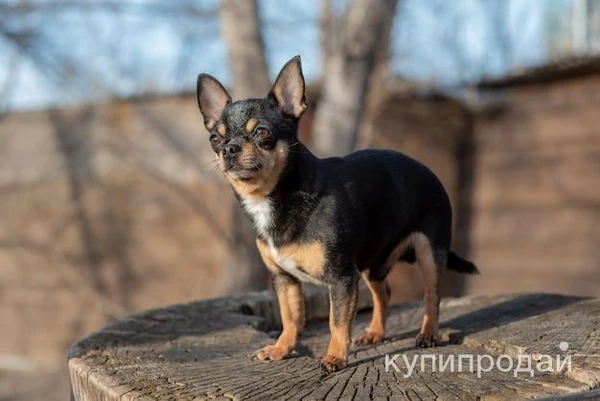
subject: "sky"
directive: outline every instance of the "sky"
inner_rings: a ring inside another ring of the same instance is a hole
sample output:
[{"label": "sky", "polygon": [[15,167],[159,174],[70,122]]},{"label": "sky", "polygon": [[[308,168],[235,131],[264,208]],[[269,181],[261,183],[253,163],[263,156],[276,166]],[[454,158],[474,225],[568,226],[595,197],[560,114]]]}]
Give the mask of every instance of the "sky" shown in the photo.
[{"label": "sky", "polygon": [[[21,52],[12,44],[0,38],[0,111],[36,109],[152,93],[176,93],[193,91],[198,72],[208,72],[228,84],[227,49],[220,35],[218,18],[186,15],[167,15],[160,10],[144,11],[147,5],[186,4],[186,0],[170,3],[153,0],[123,0],[124,7],[118,12],[96,7],[61,8],[57,11],[32,13],[25,16],[0,21],[13,30],[37,30],[41,33],[34,43],[42,50],[36,57]],[[504,75],[514,68],[543,63],[545,56],[545,21],[548,4],[561,0],[457,0],[450,2],[443,0],[401,0],[392,33],[391,52],[391,74],[396,77],[444,85],[458,85],[485,77]],[[270,74],[274,78],[282,64],[296,54],[301,54],[307,82],[316,80],[320,74],[319,22],[320,0],[259,0],[261,20]],[[216,15],[218,0],[199,0],[192,4],[211,15]],[[335,9],[343,9],[345,0],[334,0]],[[14,3],[14,0],[0,0],[0,5]],[[34,2],[48,3],[56,0],[30,0]]]}]

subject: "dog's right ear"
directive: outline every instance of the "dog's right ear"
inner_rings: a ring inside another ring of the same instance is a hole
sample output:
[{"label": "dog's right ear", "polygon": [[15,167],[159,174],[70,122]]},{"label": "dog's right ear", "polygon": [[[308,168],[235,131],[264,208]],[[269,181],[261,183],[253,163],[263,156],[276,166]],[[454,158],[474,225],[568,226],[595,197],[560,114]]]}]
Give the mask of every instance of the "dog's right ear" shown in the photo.
[{"label": "dog's right ear", "polygon": [[209,131],[213,129],[216,123],[220,118],[226,106],[232,102],[231,98],[221,83],[213,77],[204,73],[198,75],[197,84],[197,99],[199,108],[203,116],[205,126]]}]

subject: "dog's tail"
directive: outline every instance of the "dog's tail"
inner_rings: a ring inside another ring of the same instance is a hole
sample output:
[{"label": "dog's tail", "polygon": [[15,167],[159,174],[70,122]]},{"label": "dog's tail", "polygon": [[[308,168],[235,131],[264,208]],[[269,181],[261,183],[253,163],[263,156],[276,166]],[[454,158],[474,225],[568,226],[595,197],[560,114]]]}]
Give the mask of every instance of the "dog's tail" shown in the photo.
[{"label": "dog's tail", "polygon": [[453,270],[460,273],[471,274],[479,274],[479,271],[474,263],[471,262],[462,258],[455,253],[450,251],[448,255],[447,265],[449,270]]}]

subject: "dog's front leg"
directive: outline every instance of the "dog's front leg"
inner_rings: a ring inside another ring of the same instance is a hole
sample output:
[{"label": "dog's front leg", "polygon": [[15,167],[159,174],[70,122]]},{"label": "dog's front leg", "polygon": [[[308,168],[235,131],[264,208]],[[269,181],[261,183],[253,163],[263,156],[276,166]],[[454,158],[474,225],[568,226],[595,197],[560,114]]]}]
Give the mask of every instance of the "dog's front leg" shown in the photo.
[{"label": "dog's front leg", "polygon": [[278,273],[273,275],[274,286],[276,291],[282,320],[283,330],[275,344],[267,346],[257,352],[256,357],[261,360],[280,360],[289,355],[296,345],[297,339],[303,329],[304,321],[304,304],[301,283],[293,277],[284,273]]},{"label": "dog's front leg", "polygon": [[329,322],[331,337],[327,353],[321,360],[321,367],[328,373],[342,369],[347,365],[352,323],[356,312],[358,291],[358,275],[337,279],[329,286],[330,308]]}]

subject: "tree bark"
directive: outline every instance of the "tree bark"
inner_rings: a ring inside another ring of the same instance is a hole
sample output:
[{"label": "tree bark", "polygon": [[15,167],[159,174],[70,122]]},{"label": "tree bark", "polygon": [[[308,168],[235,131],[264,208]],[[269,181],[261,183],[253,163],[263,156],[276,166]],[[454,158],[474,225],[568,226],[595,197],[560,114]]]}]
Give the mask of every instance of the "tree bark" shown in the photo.
[{"label": "tree bark", "polygon": [[332,13],[332,9],[331,0],[321,0],[320,27],[320,36],[321,58],[321,73],[320,80],[323,81],[325,77],[325,74],[328,70],[329,60],[332,53],[334,25],[334,17]]},{"label": "tree bark", "polygon": [[344,155],[349,153],[355,148],[365,113],[367,99],[371,85],[371,78],[380,54],[387,54],[390,33],[398,0],[354,0],[341,18],[341,24],[329,24],[336,27],[329,32],[330,54],[325,57],[327,61],[325,67],[322,94],[315,117],[313,143],[316,153],[320,155]]},{"label": "tree bark", "polygon": [[257,0],[222,0],[220,12],[222,32],[228,48],[228,55],[231,74],[231,93],[234,99],[242,99],[250,97],[264,97],[269,89],[270,85],[263,41],[260,28]]},{"label": "tree bark", "polygon": [[[256,0],[222,0],[220,13],[222,32],[228,47],[228,55],[231,74],[231,94],[234,99],[242,99],[252,97],[262,97],[266,95],[270,86]],[[239,202],[235,201],[232,207],[232,237],[228,247],[228,259],[225,266],[224,285],[223,290],[224,294],[234,294],[246,291],[259,290],[266,288],[268,281],[268,275],[255,245],[255,236],[251,221],[247,217],[241,209]]]}]

